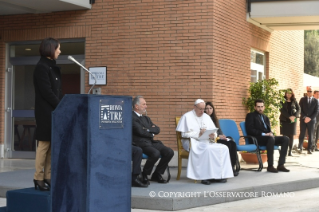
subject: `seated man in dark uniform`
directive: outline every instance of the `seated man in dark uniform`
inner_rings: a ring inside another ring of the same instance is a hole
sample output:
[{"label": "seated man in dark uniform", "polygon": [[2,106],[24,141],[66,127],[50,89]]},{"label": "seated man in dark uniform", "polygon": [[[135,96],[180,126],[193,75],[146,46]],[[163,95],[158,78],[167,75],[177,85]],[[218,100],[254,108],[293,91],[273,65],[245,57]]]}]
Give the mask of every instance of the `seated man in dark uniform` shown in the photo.
[{"label": "seated man in dark uniform", "polygon": [[132,160],[133,164],[132,177],[132,186],[135,187],[148,187],[148,185],[140,181],[138,177],[140,175],[141,171],[141,167],[142,155],[143,153],[141,148],[132,145]]},{"label": "seated man in dark uniform", "polygon": [[152,123],[151,119],[147,116],[141,115],[146,112],[147,105],[145,99],[141,96],[136,96],[133,101],[133,110],[132,114],[133,120],[132,127],[133,125],[132,133],[133,131],[133,145],[139,146],[148,157],[144,167],[142,175],[144,184],[149,184],[148,177],[151,173],[155,164],[161,156],[160,161],[157,166],[151,177],[151,181],[156,181],[159,183],[167,183],[167,181],[163,179],[162,175],[167,167],[175,152],[170,148],[165,146],[162,142],[158,140],[154,140],[154,136],[160,133],[160,128]]},{"label": "seated man in dark uniform", "polygon": [[[255,102],[255,111],[247,114],[245,124],[246,130],[248,135],[254,136],[257,140],[258,144],[262,146],[266,146],[267,148],[268,166],[266,171],[276,173],[279,171],[285,172],[289,172],[289,170],[285,168],[284,164],[287,153],[288,145],[289,141],[288,137],[284,136],[274,136],[271,130],[269,118],[263,114],[264,109],[265,109],[264,105],[264,101],[261,99],[257,99]],[[273,161],[274,145],[278,145],[281,146],[280,156],[278,164],[277,169],[273,167]]]}]

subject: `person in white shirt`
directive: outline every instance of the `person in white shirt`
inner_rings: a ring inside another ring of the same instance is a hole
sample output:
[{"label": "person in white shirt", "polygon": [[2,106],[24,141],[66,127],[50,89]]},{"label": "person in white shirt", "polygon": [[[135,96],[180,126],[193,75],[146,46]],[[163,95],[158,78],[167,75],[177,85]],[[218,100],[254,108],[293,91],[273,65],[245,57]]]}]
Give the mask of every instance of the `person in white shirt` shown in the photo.
[{"label": "person in white shirt", "polygon": [[223,182],[227,182],[227,178],[234,177],[227,146],[222,144],[216,143],[217,133],[211,133],[205,140],[200,137],[208,130],[217,129],[210,117],[204,113],[205,107],[205,102],[201,99],[197,99],[194,104],[194,109],[184,114],[181,118],[175,131],[181,132],[182,138],[183,148],[190,152],[188,161],[187,172],[187,177],[196,180],[201,180],[202,184],[209,185],[212,181]]}]

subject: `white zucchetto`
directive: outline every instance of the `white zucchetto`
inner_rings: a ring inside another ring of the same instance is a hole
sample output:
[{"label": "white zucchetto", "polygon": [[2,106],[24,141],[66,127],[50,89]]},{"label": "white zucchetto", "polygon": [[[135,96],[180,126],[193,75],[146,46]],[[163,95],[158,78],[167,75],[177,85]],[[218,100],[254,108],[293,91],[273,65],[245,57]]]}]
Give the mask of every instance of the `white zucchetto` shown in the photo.
[{"label": "white zucchetto", "polygon": [[200,103],[205,103],[205,101],[201,99],[197,99],[194,104],[195,105],[199,104]]}]

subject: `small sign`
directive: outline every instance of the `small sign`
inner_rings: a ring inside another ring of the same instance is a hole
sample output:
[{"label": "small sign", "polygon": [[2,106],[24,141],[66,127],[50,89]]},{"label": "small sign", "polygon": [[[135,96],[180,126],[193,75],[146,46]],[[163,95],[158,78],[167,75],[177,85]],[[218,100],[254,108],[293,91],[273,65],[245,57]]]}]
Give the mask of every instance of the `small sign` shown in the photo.
[{"label": "small sign", "polygon": [[[96,85],[106,85],[107,83],[107,74],[106,76],[107,71],[107,67],[90,67],[89,70],[96,78]],[[94,78],[90,73],[89,75],[89,85],[93,85],[95,81]]]},{"label": "small sign", "polygon": [[124,100],[120,99],[101,99],[100,102],[100,123],[99,128],[102,129],[120,128],[124,128],[124,124],[123,119],[124,115],[123,114],[123,110]]}]

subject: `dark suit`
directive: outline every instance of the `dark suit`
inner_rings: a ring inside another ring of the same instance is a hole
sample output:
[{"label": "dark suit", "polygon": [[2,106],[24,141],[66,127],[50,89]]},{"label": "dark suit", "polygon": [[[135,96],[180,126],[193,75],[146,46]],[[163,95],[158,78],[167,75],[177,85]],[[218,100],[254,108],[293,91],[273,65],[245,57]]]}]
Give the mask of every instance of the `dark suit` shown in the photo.
[{"label": "dark suit", "polygon": [[162,157],[159,163],[156,168],[155,172],[160,173],[158,174],[163,174],[174,154],[173,150],[163,145],[161,141],[153,139],[154,135],[159,134],[161,128],[152,123],[151,119],[147,116],[143,116],[139,117],[134,111],[132,113],[133,121],[132,125],[133,129],[133,145],[136,145],[142,148],[143,152],[149,157],[144,166],[143,173],[147,175],[150,175],[155,164],[161,156]]},{"label": "dark suit", "polygon": [[143,153],[141,148],[137,146],[133,146],[132,144],[132,163],[133,161],[132,166],[132,177],[136,178],[141,172],[141,167],[142,155]]},{"label": "dark suit", "polygon": [[[308,97],[302,97],[300,100],[299,104],[301,109],[300,126],[299,146],[300,150],[302,148],[305,135],[306,129],[308,130],[308,150],[311,150],[313,142],[313,135],[314,125],[316,122],[316,118],[318,111],[318,100],[312,97],[311,100],[310,104],[308,104]],[[304,121],[306,117],[308,117],[312,120],[310,122],[306,123]]]},{"label": "dark suit", "polygon": [[319,138],[319,101],[318,103],[318,112],[316,118],[316,122],[314,126],[314,130],[313,137],[314,141],[312,147],[313,145],[313,148],[317,149],[317,148],[316,144]]},{"label": "dark suit", "polygon": [[[245,122],[245,126],[247,131],[247,134],[255,137],[256,138],[259,145],[267,147],[268,167],[273,166],[273,161],[274,145],[282,146],[281,147],[281,148],[279,160],[278,165],[282,165],[285,163],[285,159],[287,152],[289,139],[285,136],[274,136],[276,137],[268,136],[262,136],[262,133],[267,133],[271,132],[270,122],[268,117],[263,114],[260,114],[256,111],[247,114]],[[261,116],[262,116],[266,125],[266,128],[261,118]]]}]

